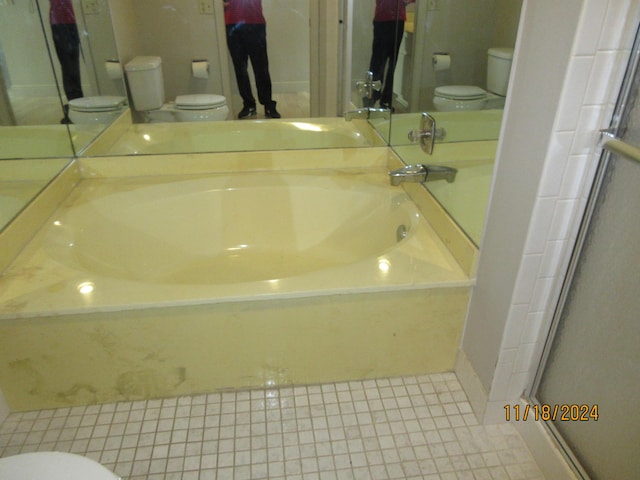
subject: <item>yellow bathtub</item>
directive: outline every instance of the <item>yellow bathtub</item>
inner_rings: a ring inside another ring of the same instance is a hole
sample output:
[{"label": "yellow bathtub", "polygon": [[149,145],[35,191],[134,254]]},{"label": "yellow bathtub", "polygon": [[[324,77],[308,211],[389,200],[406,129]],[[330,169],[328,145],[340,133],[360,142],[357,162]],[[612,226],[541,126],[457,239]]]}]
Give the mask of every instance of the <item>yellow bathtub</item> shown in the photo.
[{"label": "yellow bathtub", "polygon": [[14,411],[208,392],[226,388],[315,383],[452,370],[470,288],[470,279],[402,188],[388,186],[385,152],[376,166],[354,170],[321,169],[175,175],[112,177],[101,175],[85,177],[0,278],[0,386]]}]

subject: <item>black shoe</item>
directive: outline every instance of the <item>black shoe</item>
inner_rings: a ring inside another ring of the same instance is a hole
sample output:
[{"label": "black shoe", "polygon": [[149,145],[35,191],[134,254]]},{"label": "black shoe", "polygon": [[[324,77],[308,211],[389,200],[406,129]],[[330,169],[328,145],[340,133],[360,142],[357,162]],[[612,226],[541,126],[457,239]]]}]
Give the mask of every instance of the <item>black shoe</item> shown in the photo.
[{"label": "black shoe", "polygon": [[275,101],[273,105],[269,107],[265,107],[265,117],[277,119],[281,117],[280,113],[276,110],[275,105]]},{"label": "black shoe", "polygon": [[257,111],[255,107],[244,106],[243,108],[238,115],[238,119],[244,119],[253,116],[257,115]]},{"label": "black shoe", "polygon": [[387,103],[381,103],[380,106],[382,109],[386,109],[391,111],[393,113],[395,112],[395,108],[391,105]]},{"label": "black shoe", "polygon": [[69,117],[69,106],[68,104],[64,104],[63,107],[63,112],[64,116],[63,117],[60,121],[60,124],[72,124],[72,123]]}]

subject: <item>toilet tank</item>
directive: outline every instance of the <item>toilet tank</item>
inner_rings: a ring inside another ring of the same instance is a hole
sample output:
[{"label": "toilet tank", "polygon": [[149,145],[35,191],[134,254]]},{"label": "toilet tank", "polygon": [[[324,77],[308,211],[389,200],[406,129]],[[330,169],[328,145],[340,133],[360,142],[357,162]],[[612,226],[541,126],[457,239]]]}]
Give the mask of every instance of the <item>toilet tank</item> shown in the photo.
[{"label": "toilet tank", "polygon": [[134,107],[138,111],[146,111],[158,109],[163,105],[165,96],[163,79],[161,65],[161,58],[156,56],[137,56],[125,65],[125,69],[128,83]]},{"label": "toilet tank", "polygon": [[513,58],[514,48],[501,47],[499,48],[489,48],[488,53],[487,78],[487,90],[501,96],[506,96],[509,78]]}]

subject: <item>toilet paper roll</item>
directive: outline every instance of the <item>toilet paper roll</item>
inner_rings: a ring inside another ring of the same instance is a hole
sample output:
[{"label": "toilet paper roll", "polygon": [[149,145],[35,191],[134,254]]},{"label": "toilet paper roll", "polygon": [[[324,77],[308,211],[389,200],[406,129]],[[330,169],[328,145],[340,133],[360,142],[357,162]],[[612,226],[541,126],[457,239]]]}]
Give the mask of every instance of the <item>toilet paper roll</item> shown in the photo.
[{"label": "toilet paper roll", "polygon": [[209,75],[209,63],[205,60],[193,60],[192,63],[192,74],[194,78],[206,79]]},{"label": "toilet paper roll", "polygon": [[116,60],[109,60],[105,62],[105,67],[107,75],[110,79],[117,80],[121,80],[123,77],[123,71],[122,66],[120,62]]},{"label": "toilet paper roll", "polygon": [[432,57],[432,64],[435,71],[441,71],[449,69],[451,64],[451,57],[447,54],[434,54]]}]

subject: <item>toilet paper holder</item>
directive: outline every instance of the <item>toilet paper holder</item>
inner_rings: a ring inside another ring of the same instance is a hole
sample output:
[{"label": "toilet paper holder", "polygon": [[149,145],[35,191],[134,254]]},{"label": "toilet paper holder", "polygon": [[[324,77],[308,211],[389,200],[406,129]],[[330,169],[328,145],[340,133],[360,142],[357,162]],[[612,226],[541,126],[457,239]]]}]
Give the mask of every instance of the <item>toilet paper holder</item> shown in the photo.
[{"label": "toilet paper holder", "polygon": [[432,66],[434,70],[444,70],[449,68],[451,61],[450,56],[448,52],[434,52],[432,55]]}]

